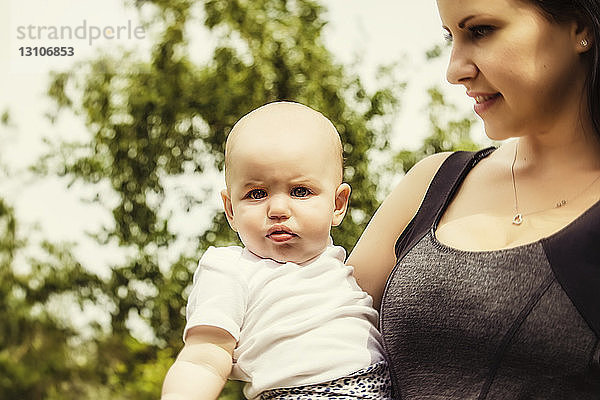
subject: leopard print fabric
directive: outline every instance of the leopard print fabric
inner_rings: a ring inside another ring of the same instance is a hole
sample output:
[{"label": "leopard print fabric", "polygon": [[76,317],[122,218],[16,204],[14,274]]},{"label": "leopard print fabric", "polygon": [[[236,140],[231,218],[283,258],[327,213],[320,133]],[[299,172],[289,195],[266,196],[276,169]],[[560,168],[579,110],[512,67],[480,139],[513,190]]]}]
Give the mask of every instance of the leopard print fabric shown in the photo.
[{"label": "leopard print fabric", "polygon": [[348,376],[344,377],[325,383],[288,388],[283,388],[275,389],[263,392],[259,397],[260,400],[319,400],[323,399],[332,400],[354,400],[358,399],[365,400],[392,400],[391,389],[391,382],[388,367],[386,361],[382,361],[362,369]]}]

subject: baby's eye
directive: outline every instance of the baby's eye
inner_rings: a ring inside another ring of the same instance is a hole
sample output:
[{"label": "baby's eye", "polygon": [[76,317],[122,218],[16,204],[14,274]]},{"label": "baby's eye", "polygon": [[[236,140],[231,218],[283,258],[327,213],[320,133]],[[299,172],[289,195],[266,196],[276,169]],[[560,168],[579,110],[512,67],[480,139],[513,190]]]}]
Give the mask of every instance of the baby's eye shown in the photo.
[{"label": "baby's eye", "polygon": [[263,198],[267,196],[267,194],[265,190],[261,189],[253,189],[247,193],[246,197],[254,200],[258,200]]},{"label": "baby's eye", "polygon": [[308,188],[304,187],[295,187],[297,188],[293,188],[291,192],[291,196],[296,197],[305,197],[311,194],[311,192]]},{"label": "baby's eye", "polygon": [[490,35],[496,29],[492,26],[488,25],[475,25],[468,28],[471,37],[475,39],[480,39]]}]

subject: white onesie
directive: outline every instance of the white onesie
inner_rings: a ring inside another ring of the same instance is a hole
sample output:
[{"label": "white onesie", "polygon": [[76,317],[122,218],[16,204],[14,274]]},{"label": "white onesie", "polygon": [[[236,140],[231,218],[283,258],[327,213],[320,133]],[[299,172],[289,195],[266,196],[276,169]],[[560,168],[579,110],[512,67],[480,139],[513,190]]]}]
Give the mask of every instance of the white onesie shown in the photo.
[{"label": "white onesie", "polygon": [[325,382],[345,376],[384,359],[380,335],[376,328],[378,313],[372,307],[372,298],[358,286],[352,274],[354,268],[344,265],[345,249],[331,245],[311,263],[302,266],[292,263],[281,263],[268,259],[262,259],[242,247],[209,248],[204,254],[194,275],[194,282],[186,310],[187,322],[184,332],[184,339],[188,329],[200,325],[216,326],[229,332],[238,341],[233,356],[233,369],[230,378],[249,382],[244,389],[244,394],[251,399],[268,389],[308,385]]}]

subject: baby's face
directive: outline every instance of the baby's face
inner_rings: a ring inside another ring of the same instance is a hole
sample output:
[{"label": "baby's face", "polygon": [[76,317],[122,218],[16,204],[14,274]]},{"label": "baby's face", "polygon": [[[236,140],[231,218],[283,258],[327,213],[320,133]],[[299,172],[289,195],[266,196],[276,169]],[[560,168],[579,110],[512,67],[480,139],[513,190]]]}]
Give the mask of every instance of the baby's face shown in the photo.
[{"label": "baby's face", "polygon": [[332,147],[334,142],[325,133],[316,131],[321,125],[302,124],[295,121],[282,130],[280,125],[271,126],[268,122],[246,126],[237,136],[232,148],[228,176],[228,190],[223,192],[223,198],[229,223],[238,233],[246,248],[260,257],[273,259],[280,262],[304,263],[319,255],[327,247],[331,226],[340,223],[345,213],[350,186],[340,183],[340,164]]}]

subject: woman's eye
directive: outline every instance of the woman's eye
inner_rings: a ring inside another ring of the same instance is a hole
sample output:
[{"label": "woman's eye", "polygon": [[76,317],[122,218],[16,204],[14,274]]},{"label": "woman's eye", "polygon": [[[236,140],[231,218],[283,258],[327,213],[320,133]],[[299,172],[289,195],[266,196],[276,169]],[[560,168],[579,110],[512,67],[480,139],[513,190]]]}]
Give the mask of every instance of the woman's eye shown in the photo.
[{"label": "woman's eye", "polygon": [[246,196],[247,197],[254,200],[258,200],[263,198],[267,196],[267,194],[265,190],[261,189],[254,189],[249,192],[248,193]]},{"label": "woman's eye", "polygon": [[479,39],[486,37],[494,31],[494,27],[487,25],[475,25],[468,28],[468,29],[472,38]]},{"label": "woman's eye", "polygon": [[309,195],[311,193],[309,189],[305,187],[297,187],[292,189],[291,194],[294,197],[305,197]]}]

